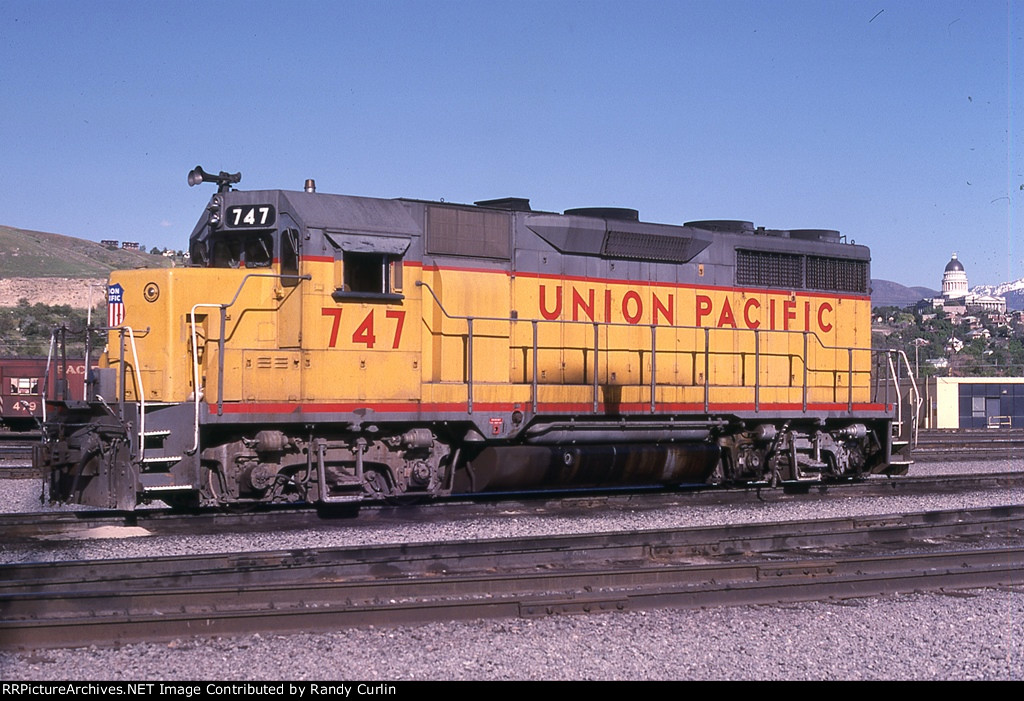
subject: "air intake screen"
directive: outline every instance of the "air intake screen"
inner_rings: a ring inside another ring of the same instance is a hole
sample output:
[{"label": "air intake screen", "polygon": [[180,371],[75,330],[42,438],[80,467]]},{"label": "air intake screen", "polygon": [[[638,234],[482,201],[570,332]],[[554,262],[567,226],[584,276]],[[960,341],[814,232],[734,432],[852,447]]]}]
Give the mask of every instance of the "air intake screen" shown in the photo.
[{"label": "air intake screen", "polygon": [[779,287],[791,289],[803,288],[803,255],[758,251],[737,250],[737,264],[736,271],[737,285]]},{"label": "air intake screen", "polygon": [[830,290],[866,293],[868,289],[868,266],[866,261],[862,261],[808,256],[806,260],[806,285],[808,289]]},{"label": "air intake screen", "polygon": [[426,245],[428,253],[436,254],[508,259],[510,255],[510,216],[502,212],[473,210],[450,207],[427,207],[427,238]]},{"label": "air intake screen", "polygon": [[738,285],[776,287],[791,289],[806,289],[844,292],[867,293],[869,289],[869,267],[867,261],[760,251],[737,250],[736,281]]}]

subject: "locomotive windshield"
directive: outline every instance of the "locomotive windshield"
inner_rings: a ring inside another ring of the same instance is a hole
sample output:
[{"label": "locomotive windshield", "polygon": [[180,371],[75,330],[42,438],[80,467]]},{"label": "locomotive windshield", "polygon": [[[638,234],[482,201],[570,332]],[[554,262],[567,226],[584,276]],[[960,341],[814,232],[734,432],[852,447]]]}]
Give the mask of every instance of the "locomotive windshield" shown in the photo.
[{"label": "locomotive windshield", "polygon": [[249,268],[268,267],[271,263],[272,240],[270,234],[248,234],[241,236],[228,236],[215,239],[212,260],[212,267],[242,267]]},{"label": "locomotive windshield", "polygon": [[273,260],[273,238],[271,233],[248,233],[244,234],[220,235],[213,240],[211,252],[208,240],[195,240],[190,251],[193,264],[202,267],[231,268],[260,268],[269,267]]}]

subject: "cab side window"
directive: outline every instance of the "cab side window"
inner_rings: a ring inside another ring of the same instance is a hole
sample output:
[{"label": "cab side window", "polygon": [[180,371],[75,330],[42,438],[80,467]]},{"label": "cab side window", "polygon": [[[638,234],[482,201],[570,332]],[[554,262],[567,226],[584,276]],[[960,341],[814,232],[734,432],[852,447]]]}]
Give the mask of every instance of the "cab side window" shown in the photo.
[{"label": "cab side window", "polygon": [[343,260],[344,280],[344,290],[351,292],[379,294],[387,294],[391,292],[389,288],[389,263],[388,256],[374,253],[345,252]]},{"label": "cab side window", "polygon": [[293,229],[284,230],[281,240],[281,263],[282,285],[292,287],[298,284],[299,258],[299,251],[298,232]]},{"label": "cab side window", "polygon": [[358,299],[363,301],[393,303],[403,300],[403,257],[410,243],[410,239],[387,236],[328,232],[326,238],[334,248],[335,274],[335,290],[332,295],[335,300]]}]

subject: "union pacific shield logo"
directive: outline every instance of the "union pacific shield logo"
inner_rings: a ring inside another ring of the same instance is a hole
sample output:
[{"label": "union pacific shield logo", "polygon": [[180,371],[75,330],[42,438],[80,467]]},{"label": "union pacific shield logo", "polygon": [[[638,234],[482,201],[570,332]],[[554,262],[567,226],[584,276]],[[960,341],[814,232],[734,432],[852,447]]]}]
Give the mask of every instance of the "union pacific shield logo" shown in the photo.
[{"label": "union pacific shield logo", "polygon": [[120,284],[108,285],[108,327],[118,327],[123,323],[125,315],[125,309],[123,301],[123,289]]}]

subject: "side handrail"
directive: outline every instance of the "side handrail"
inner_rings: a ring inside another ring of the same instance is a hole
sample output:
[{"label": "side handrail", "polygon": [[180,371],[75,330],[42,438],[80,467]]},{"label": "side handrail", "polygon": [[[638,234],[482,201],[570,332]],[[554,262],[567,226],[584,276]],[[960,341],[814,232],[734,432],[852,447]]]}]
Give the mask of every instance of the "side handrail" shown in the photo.
[{"label": "side handrail", "polygon": [[[122,326],[121,330],[122,336],[126,331],[130,341],[135,370],[133,374],[135,379],[137,395],[139,402],[139,461],[142,462],[144,458],[145,442],[145,431],[146,401],[140,369],[134,331],[131,326]],[[121,345],[122,355],[121,361],[122,378],[126,370],[123,360],[123,339]],[[125,400],[126,388],[122,381],[122,392],[121,399],[123,404]]]},{"label": "side handrail", "polygon": [[[802,379],[803,411],[807,410],[809,386],[809,372],[822,372],[808,368],[809,337],[813,337],[821,351],[844,351],[847,355],[847,410],[853,411],[854,374],[870,374],[872,370],[854,370],[854,353],[870,353],[873,349],[869,347],[835,346],[825,343],[816,331],[773,329],[769,330],[725,328],[668,324],[632,324],[625,322],[598,322],[590,320],[560,320],[544,320],[569,325],[592,325],[594,329],[593,400],[595,413],[598,409],[598,383],[599,327],[637,328],[644,325],[651,327],[651,369],[650,378],[651,398],[650,405],[652,414],[656,409],[655,395],[656,383],[655,371],[656,343],[656,328],[704,331],[704,366],[703,379],[705,412],[710,409],[710,341],[712,332],[752,333],[754,337],[755,355],[755,380],[754,384],[755,410],[759,410],[761,383],[760,379],[761,349],[760,335],[765,333],[784,334],[800,334],[803,338]],[[418,280],[415,285],[426,289],[443,315],[450,320],[467,322],[467,403],[468,413],[472,413],[473,403],[473,359],[474,321],[482,321],[506,323],[531,323],[533,338],[533,369],[531,387],[533,411],[537,409],[537,375],[538,329],[539,319],[523,319],[512,317],[454,315],[449,312],[428,283]]]},{"label": "side handrail", "polygon": [[[125,360],[125,349],[124,336],[128,336],[132,356],[133,378],[136,394],[139,404],[139,426],[138,430],[139,448],[138,461],[142,462],[144,458],[145,442],[146,398],[140,368],[139,358],[136,341],[136,331],[132,326],[123,325],[118,327],[99,327],[95,330],[107,331],[117,331],[120,337],[119,346],[120,385],[119,402],[119,417],[123,423],[125,416],[125,405],[127,401],[127,364]],[[148,326],[145,330],[138,330],[142,334],[147,334],[151,331]],[[104,398],[97,395],[98,399],[106,406]]]},{"label": "side handrail", "polygon": [[200,387],[198,346],[196,328],[196,310],[200,308],[212,308],[220,310],[220,331],[218,341],[218,379],[217,410],[218,416],[223,413],[224,356],[226,338],[227,310],[237,302],[246,283],[252,278],[294,279],[299,281],[313,279],[309,274],[302,275],[263,273],[249,273],[243,277],[230,301],[226,303],[197,303],[189,310],[193,373],[194,429],[194,442],[189,454],[195,453],[199,447],[200,402],[204,394]]}]

